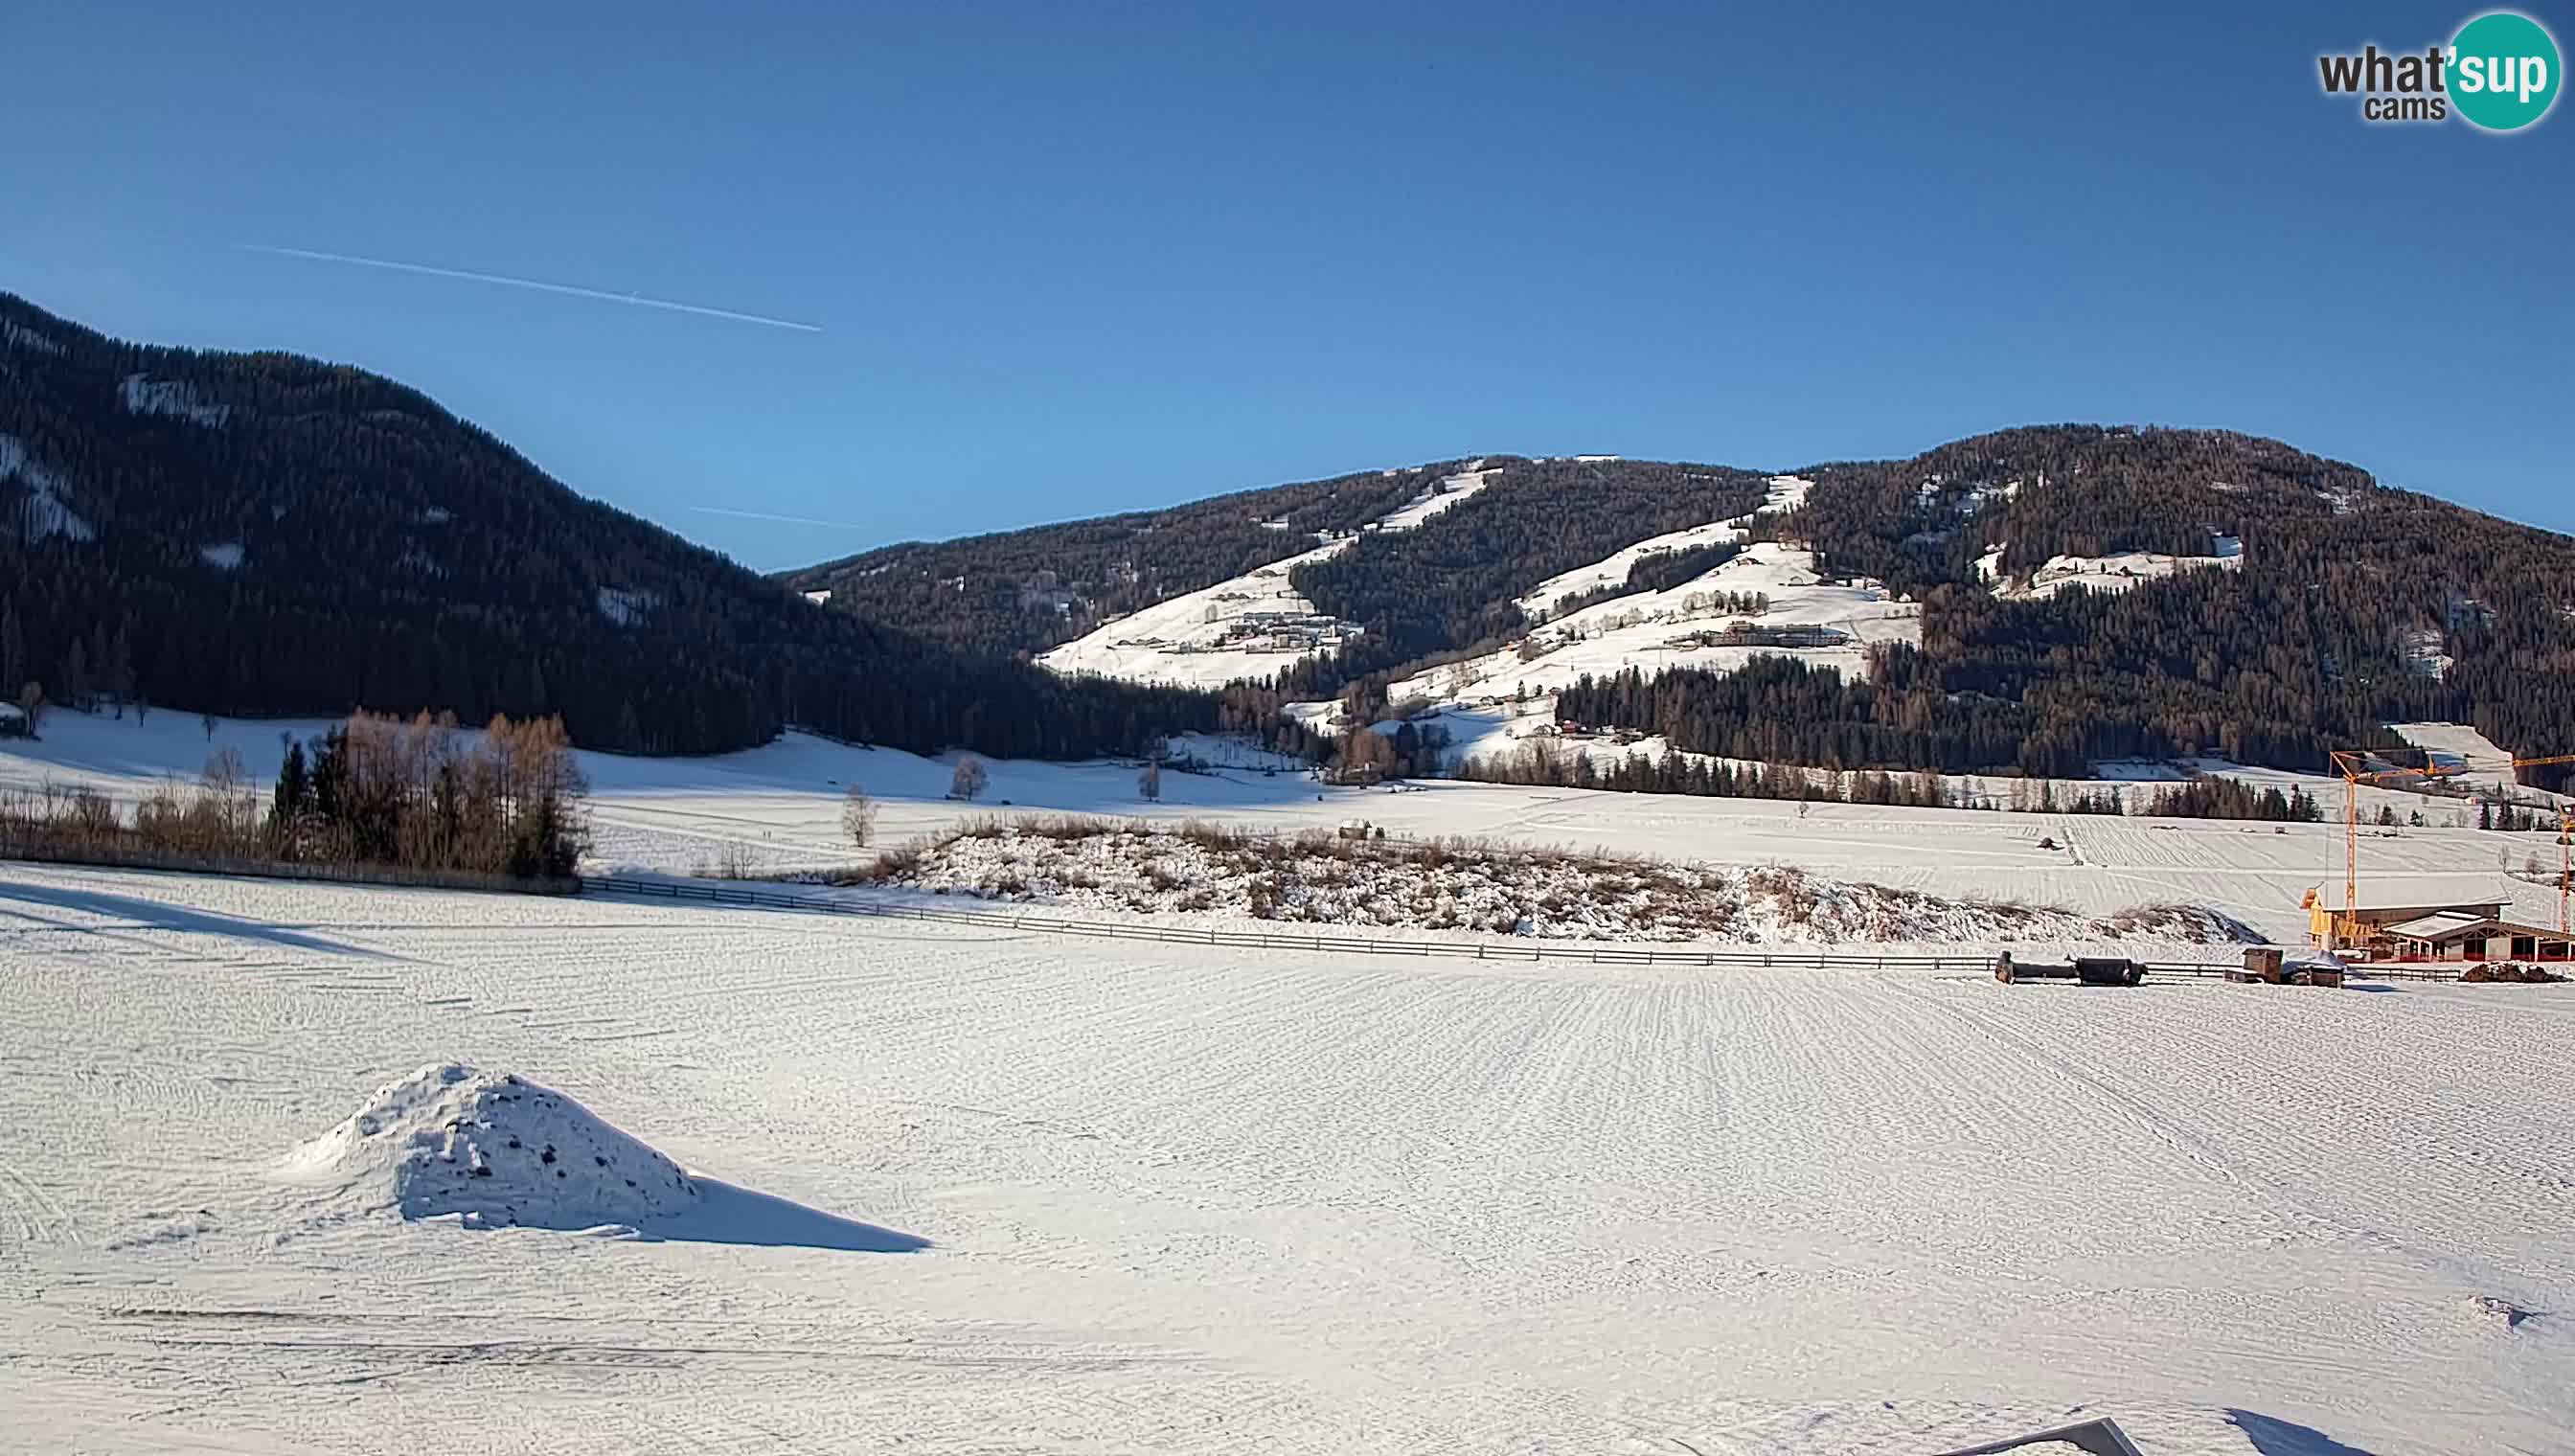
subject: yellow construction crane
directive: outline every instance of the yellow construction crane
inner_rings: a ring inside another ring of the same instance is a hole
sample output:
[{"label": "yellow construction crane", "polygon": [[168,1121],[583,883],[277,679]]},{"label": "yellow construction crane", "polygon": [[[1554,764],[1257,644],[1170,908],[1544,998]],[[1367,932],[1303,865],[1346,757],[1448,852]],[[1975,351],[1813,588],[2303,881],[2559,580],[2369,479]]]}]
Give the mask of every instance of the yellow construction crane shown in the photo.
[{"label": "yellow construction crane", "polygon": [[2575,798],[2560,798],[2561,831],[2559,841],[2561,850],[2560,899],[2560,934],[2575,940],[2575,925],[2569,925],[2570,893],[2575,891]]},{"label": "yellow construction crane", "polygon": [[[2342,916],[2327,939],[2337,949],[2359,934],[2357,911],[2357,853],[2360,785],[2408,778],[2437,779],[2458,776],[2479,766],[2462,761],[2450,764],[2434,763],[2422,768],[2371,768],[2374,754],[2366,750],[2332,750],[2329,761],[2345,784],[2346,880]],[[2570,887],[2575,872],[2575,801],[2561,796],[2558,805],[2561,817],[2560,934],[2570,934]],[[2575,753],[2511,758],[2500,764],[2483,764],[2483,771],[2575,763]]]}]

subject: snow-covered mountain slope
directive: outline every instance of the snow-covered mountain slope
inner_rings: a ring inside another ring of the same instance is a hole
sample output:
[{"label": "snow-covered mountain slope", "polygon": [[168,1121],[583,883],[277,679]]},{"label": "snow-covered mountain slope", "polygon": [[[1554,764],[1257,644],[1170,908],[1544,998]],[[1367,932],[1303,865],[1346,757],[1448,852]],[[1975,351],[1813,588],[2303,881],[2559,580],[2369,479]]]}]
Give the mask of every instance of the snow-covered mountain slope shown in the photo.
[{"label": "snow-covered mountain slope", "polygon": [[1039,657],[1039,663],[1060,673],[1212,689],[1243,679],[1268,677],[1300,660],[1337,649],[1356,627],[1321,614],[1288,583],[1294,567],[1340,555],[1350,544],[1346,537],[1199,591],[1187,593],[1113,622]]},{"label": "snow-covered mountain slope", "polygon": [[2511,764],[2514,755],[2468,725],[2441,723],[2402,723],[2388,725],[2390,729],[2411,744],[2426,751],[2431,765],[2447,770],[2443,779],[2479,793],[2521,800],[2554,801],[2556,795],[2543,794],[2518,782]]},{"label": "snow-covered mountain slope", "polygon": [[1478,658],[1436,669],[1393,686],[1394,700],[1424,699],[1438,705],[1484,705],[1521,695],[1554,692],[1586,676],[1597,678],[1633,668],[1649,674],[1670,667],[1725,672],[1759,656],[1788,656],[1857,675],[1870,644],[1920,642],[1920,608],[1867,580],[1833,581],[1821,576],[1813,552],[1764,541],[1676,588],[1609,599],[1533,628],[1521,642]]},{"label": "snow-covered mountain slope", "polygon": [[[2026,582],[1995,584],[1995,595],[2009,599],[2045,599],[2072,588],[2112,594],[2130,591],[2142,584],[2194,570],[2241,570],[2243,562],[2241,539],[2230,536],[2213,537],[2211,554],[2203,556],[2174,556],[2148,552],[2130,552],[2101,557],[2055,556],[2035,571]],[[1994,568],[1980,565],[1980,575],[1991,578]],[[1999,562],[2001,548],[1997,548],[1989,560]]]},{"label": "snow-covered mountain slope", "polygon": [[1763,506],[1750,515],[1708,523],[1650,537],[1622,549],[1601,560],[1548,579],[1534,591],[1517,599],[1515,605],[1532,623],[1550,618],[1566,600],[1625,584],[1634,566],[1650,558],[1695,548],[1743,541],[1754,518],[1792,511],[1805,502],[1812,483],[1792,475],[1771,478],[1770,493]]},{"label": "snow-covered mountain slope", "polygon": [[[1337,651],[1360,627],[1321,613],[1295,590],[1288,578],[1297,567],[1338,557],[1357,539],[1344,535],[1300,554],[1113,620],[1039,657],[1038,662],[1062,674],[1095,676],[1141,683],[1212,689],[1241,680],[1267,678],[1293,664]],[[1494,473],[1477,464],[1434,481],[1396,510],[1363,526],[1366,532],[1409,532],[1482,492]]]},{"label": "snow-covered mountain slope", "polygon": [[1737,522],[1710,523],[1652,537],[1623,549],[1602,560],[1549,579],[1532,592],[1516,600],[1515,605],[1533,621],[1550,616],[1563,601],[1626,582],[1631,569],[1640,561],[1702,546],[1738,542],[1744,533]]},{"label": "snow-covered mountain slope", "polygon": [[1401,531],[1415,529],[1431,519],[1461,504],[1483,490],[1491,481],[1496,472],[1483,468],[1483,462],[1475,461],[1459,473],[1439,478],[1403,506],[1375,522],[1368,530]]}]

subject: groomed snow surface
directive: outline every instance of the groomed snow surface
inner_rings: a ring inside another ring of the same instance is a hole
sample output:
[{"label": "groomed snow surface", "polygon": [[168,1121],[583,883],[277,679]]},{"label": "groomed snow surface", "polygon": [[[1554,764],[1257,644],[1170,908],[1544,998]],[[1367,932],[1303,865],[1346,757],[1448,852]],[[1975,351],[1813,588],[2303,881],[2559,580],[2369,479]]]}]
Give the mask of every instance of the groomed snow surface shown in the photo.
[{"label": "groomed snow surface", "polygon": [[[1500,964],[1061,939],[995,929],[605,900],[558,900],[9,864],[0,881],[0,1403],[14,1449],[98,1453],[916,1451],[1753,1453],[1918,1456],[2109,1414],[2153,1456],[2563,1452],[2575,1415],[2575,1187],[2563,1174],[2563,1068],[2575,1054],[2575,1004],[2562,987],[2409,986],[2372,993],[2188,982],[2096,991],[1916,973]],[[579,1155],[615,1157],[617,1177],[551,1177]],[[746,1203],[708,1215],[719,1181]]]}]

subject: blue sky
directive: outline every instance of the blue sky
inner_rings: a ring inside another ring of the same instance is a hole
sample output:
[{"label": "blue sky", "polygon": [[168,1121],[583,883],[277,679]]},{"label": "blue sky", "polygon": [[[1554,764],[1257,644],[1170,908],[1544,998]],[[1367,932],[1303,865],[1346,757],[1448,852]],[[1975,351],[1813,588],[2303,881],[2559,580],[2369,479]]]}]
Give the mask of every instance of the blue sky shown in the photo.
[{"label": "blue sky", "polygon": [[[390,373],[488,427],[572,485],[769,569],[861,550],[1466,453],[1609,453],[1765,467],[1912,453],[1982,429],[2059,419],[2220,426],[2267,434],[2479,508],[2573,532],[2575,102],[2524,135],[2367,124],[2316,88],[2319,50],[2421,49],[2474,12],[2425,6],[1790,6],[1769,17],[1698,5],[19,5],[2,17],[14,128],[0,161],[0,285],[112,334],[202,347],[284,347]],[[240,250],[242,242],[489,272],[813,324],[817,332]],[[2575,13],[2531,7],[2565,42]]]}]

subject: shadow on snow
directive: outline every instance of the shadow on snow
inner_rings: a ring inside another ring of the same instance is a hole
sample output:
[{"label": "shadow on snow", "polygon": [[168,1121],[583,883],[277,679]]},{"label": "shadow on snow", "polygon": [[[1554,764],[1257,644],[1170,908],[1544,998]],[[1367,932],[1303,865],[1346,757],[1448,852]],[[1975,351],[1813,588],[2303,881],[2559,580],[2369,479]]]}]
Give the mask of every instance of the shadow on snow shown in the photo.
[{"label": "shadow on snow", "polygon": [[2229,1409],[2226,1416],[2243,1433],[2262,1456],[2373,1456],[2369,1451],[2336,1440],[2313,1428],[2277,1418],[2238,1409]]},{"label": "shadow on snow", "polygon": [[71,909],[138,922],[144,927],[223,936],[328,953],[376,959],[399,959],[372,949],[299,932],[287,926],[174,905],[155,900],[106,892],[15,882],[0,882],[0,899]]}]

